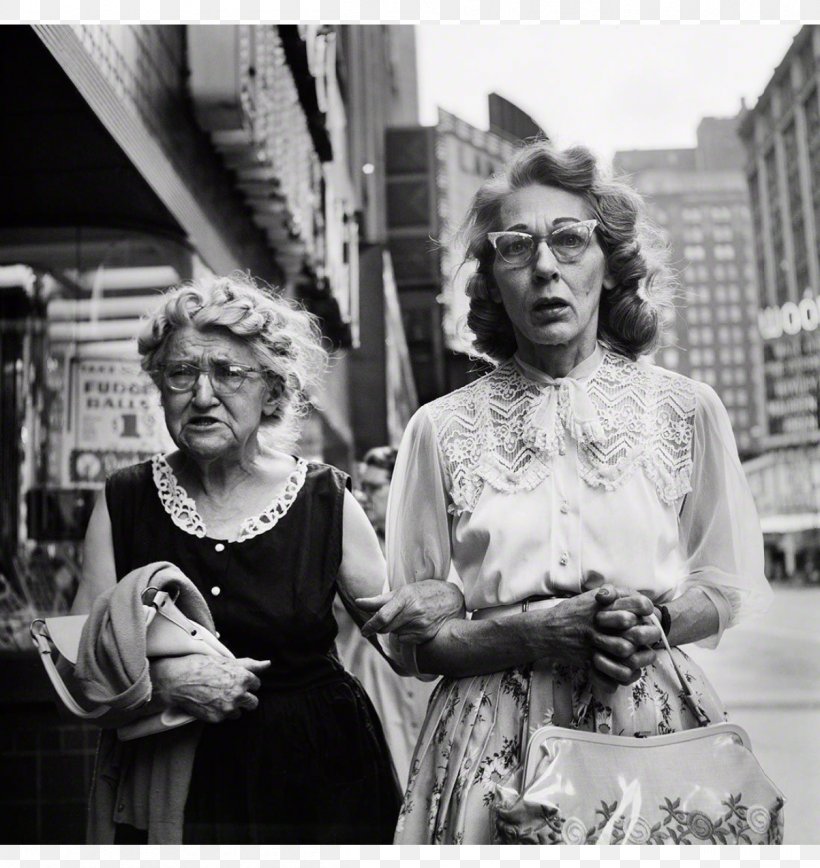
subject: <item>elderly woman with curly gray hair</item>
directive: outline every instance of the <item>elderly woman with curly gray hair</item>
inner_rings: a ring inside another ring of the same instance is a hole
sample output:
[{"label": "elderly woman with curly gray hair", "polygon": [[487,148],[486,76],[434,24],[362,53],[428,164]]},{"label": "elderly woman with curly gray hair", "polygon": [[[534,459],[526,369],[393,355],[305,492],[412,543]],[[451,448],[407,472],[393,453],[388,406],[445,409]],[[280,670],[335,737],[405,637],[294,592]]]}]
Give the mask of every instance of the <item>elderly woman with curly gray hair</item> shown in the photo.
[{"label": "elderly woman with curly gray hair", "polygon": [[[587,149],[539,142],[522,147],[504,171],[485,182],[474,197],[465,228],[466,260],[476,265],[467,285],[475,350],[496,365],[488,375],[419,409],[404,434],[394,475],[387,524],[387,559],[391,588],[446,576],[453,564],[463,582],[466,607],[473,617],[449,619],[430,642],[394,649],[422,678],[442,674],[415,751],[396,837],[398,843],[491,843],[497,840],[492,810],[498,784],[514,773],[530,734],[544,723],[619,735],[670,733],[698,725],[682,697],[668,654],[655,654],[661,624],[672,646],[695,642],[715,647],[723,631],[768,602],[759,521],[740,466],[727,413],[712,388],[652,365],[646,358],[659,341],[661,303],[671,286],[670,274],[643,214],[643,202],[628,186],[604,175]],[[724,714],[719,700],[699,667],[677,646],[672,653],[702,707],[714,721]]]},{"label": "elderly woman with curly gray hair", "polygon": [[[240,274],[205,278],[168,291],[138,339],[142,365],[158,387],[168,430],[177,449],[113,474],[96,504],[86,535],[83,578],[72,611],[86,613],[125,576],[148,564],[165,560],[180,569],[207,601],[218,637],[237,659],[194,654],[150,660],[151,698],[142,712],[172,708],[203,721],[183,802],[182,843],[385,843],[392,839],[400,798],[394,770],[375,711],[358,682],[343,669],[333,648],[337,629],[330,606],[339,592],[361,624],[366,617],[356,609],[355,598],[381,595],[386,577],[378,538],[349,488],[349,477],[335,468],[291,454],[308,393],[324,372],[326,357],[317,325],[309,314]],[[111,786],[116,793],[113,820],[115,843],[136,843],[146,840],[145,812],[130,806],[129,795],[140,784],[125,751],[117,762],[96,768],[95,786]],[[404,616],[398,619],[419,641],[433,634],[443,619],[462,608],[460,592],[440,594],[444,583],[431,582],[423,595],[401,595]],[[164,732],[145,739],[167,739]]]}]

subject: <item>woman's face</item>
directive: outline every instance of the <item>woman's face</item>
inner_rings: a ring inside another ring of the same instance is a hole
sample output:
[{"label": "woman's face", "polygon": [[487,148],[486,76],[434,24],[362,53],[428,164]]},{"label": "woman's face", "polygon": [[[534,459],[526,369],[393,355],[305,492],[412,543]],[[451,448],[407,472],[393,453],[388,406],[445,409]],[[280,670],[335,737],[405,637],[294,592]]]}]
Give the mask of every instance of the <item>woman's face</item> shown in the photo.
[{"label": "woman's face", "polygon": [[[613,284],[607,275],[604,255],[594,232],[587,248],[576,262],[560,264],[544,241],[539,243],[534,261],[524,266],[509,265],[496,254],[492,271],[495,281],[492,293],[493,300],[502,303],[513,324],[520,353],[528,360],[538,358],[538,347],[570,346],[592,351],[597,335],[599,301],[603,285],[609,288]],[[543,237],[561,225],[590,219],[594,216],[582,196],[555,187],[532,185],[513,192],[507,197],[500,211],[499,231],[515,230]]]},{"label": "woman's face", "polygon": [[[160,385],[167,428],[176,445],[193,458],[207,461],[243,456],[249,444],[254,444],[262,418],[275,412],[278,404],[276,392],[265,377],[259,374],[249,374],[235,394],[220,394],[207,375],[200,374],[191,389],[181,392],[173,391],[164,384]],[[226,330],[217,328],[201,331],[189,325],[170,335],[165,349],[164,364],[183,362],[205,369],[216,363],[238,364],[260,369],[259,364],[249,344]]]}]

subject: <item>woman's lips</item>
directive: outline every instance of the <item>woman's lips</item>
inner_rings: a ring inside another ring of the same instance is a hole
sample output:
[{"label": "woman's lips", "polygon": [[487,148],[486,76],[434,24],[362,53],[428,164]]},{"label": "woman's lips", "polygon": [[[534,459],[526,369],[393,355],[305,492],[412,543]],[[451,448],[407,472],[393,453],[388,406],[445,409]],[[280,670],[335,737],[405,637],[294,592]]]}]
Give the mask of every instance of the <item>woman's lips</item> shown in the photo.
[{"label": "woman's lips", "polygon": [[219,420],[213,417],[198,417],[188,421],[187,425],[199,429],[207,428],[219,423]]},{"label": "woman's lips", "polygon": [[535,303],[532,308],[532,313],[535,318],[540,319],[553,319],[558,318],[571,308],[565,301],[555,299],[555,300],[542,299]]}]

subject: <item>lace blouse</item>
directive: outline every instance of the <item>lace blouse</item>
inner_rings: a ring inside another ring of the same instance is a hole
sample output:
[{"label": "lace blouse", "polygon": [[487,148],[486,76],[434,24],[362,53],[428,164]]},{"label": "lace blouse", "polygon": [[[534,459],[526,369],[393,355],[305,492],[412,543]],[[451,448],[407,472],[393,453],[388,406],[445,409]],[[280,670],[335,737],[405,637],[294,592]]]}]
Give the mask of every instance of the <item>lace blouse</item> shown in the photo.
[{"label": "lace blouse", "polygon": [[[446,577],[452,563],[463,582],[466,605],[470,611],[522,601],[533,595],[561,596],[578,593],[604,580],[645,593],[659,603],[697,586],[719,610],[719,632],[702,643],[714,648],[724,629],[744,616],[765,609],[771,593],[763,571],[763,545],[758,516],[739,461],[728,415],[711,387],[646,363],[632,361],[599,347],[564,378],[554,379],[514,357],[481,379],[418,409],[404,433],[391,486],[387,523],[388,574],[392,589],[420,579]],[[414,662],[405,651],[401,656],[406,667]]]}]

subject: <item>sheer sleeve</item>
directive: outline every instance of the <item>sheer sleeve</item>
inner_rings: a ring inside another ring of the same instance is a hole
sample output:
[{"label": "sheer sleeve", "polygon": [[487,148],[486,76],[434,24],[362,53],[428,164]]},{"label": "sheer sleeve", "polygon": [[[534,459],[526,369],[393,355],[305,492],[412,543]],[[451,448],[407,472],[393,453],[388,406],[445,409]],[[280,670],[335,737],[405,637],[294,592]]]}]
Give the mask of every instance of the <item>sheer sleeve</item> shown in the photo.
[{"label": "sheer sleeve", "polygon": [[698,384],[698,401],[695,420],[691,490],[686,496],[680,514],[680,530],[683,546],[688,559],[688,574],[678,592],[697,587],[713,602],[719,613],[719,628],[716,634],[698,643],[711,648],[716,647],[724,630],[746,617],[763,612],[769,605],[772,593],[764,573],[763,538],[755,505],[739,460],[728,415],[714,390],[704,384]]},{"label": "sheer sleeve", "polygon": [[[451,565],[450,528],[448,509],[449,496],[433,424],[426,410],[423,406],[418,410],[409,423],[402,438],[391,483],[386,517],[386,553],[388,580],[392,591],[406,584],[425,579],[447,579]],[[415,645],[399,642],[390,634],[387,651],[404,669],[425,680],[429,677],[421,675],[416,664]]]}]

